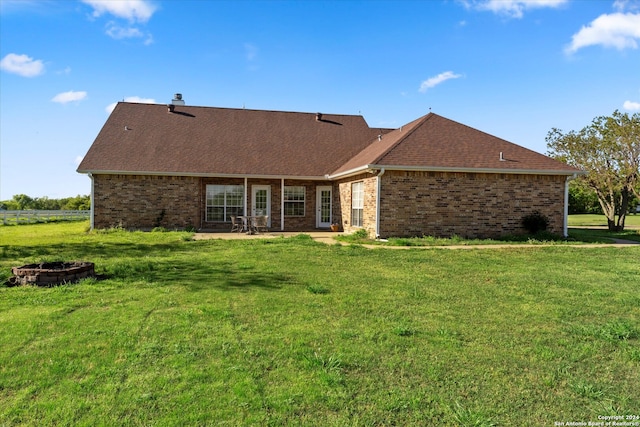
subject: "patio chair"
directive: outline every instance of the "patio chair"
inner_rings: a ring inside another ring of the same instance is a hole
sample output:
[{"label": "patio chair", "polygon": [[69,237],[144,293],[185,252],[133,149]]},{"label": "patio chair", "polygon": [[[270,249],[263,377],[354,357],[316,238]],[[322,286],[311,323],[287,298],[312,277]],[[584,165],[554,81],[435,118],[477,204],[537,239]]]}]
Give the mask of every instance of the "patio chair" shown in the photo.
[{"label": "patio chair", "polygon": [[268,230],[267,224],[268,216],[264,215],[260,216],[257,216],[253,218],[253,223],[252,225],[256,232],[267,232]]},{"label": "patio chair", "polygon": [[235,216],[230,216],[232,224],[231,232],[237,232],[239,233],[243,231],[244,227],[242,218]]}]

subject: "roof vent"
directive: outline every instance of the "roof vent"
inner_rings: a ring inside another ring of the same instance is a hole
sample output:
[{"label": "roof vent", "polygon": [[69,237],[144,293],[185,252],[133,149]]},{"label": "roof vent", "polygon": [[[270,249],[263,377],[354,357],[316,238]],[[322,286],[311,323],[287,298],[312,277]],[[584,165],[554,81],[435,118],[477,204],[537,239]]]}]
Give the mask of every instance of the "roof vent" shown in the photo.
[{"label": "roof vent", "polygon": [[499,160],[502,161],[506,161],[503,155],[503,152],[500,152],[499,155]]},{"label": "roof vent", "polygon": [[182,99],[182,95],[181,93],[177,93],[174,95],[174,99],[172,99],[172,105],[185,105],[185,101]]},{"label": "roof vent", "polygon": [[316,121],[322,121],[322,113],[318,113],[320,112],[316,113]]}]

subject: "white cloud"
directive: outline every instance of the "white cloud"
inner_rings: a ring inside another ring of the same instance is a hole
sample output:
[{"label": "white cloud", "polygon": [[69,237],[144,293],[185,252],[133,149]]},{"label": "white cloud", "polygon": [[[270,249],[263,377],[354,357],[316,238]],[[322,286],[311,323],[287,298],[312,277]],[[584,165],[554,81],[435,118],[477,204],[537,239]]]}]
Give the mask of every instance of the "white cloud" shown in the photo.
[{"label": "white cloud", "polygon": [[139,37],[143,37],[144,35],[138,28],[132,27],[124,28],[126,27],[121,27],[111,21],[107,26],[106,34],[115,39],[134,38]]},{"label": "white cloud", "polygon": [[0,62],[0,69],[10,73],[16,74],[25,77],[33,77],[44,73],[45,69],[43,62],[40,60],[35,60],[27,55],[11,53],[5,56]]},{"label": "white cloud", "polygon": [[153,37],[150,33],[146,33],[137,28],[133,27],[122,27],[118,25],[114,22],[108,22],[107,27],[106,34],[112,38],[117,40],[131,38],[145,38],[144,44],[147,45],[153,43]]},{"label": "white cloud", "polygon": [[[136,96],[130,96],[132,97],[127,97],[123,99],[123,102],[137,103],[154,104],[156,103],[156,100],[151,98],[143,98]],[[116,102],[109,104],[105,109],[105,111],[109,114],[113,111],[117,104],[117,102]]]},{"label": "white cloud", "polygon": [[598,17],[587,26],[583,26],[580,31],[573,35],[570,45],[566,47],[565,52],[571,54],[584,47],[599,45],[606,47],[611,47],[621,50],[628,48],[634,49],[638,48],[638,44],[637,39],[640,39],[640,13],[614,13],[612,14],[604,14]]},{"label": "white cloud", "polygon": [[246,59],[249,61],[252,61],[256,59],[258,52],[258,47],[253,44],[249,43],[245,43],[244,46]]},{"label": "white cloud", "polygon": [[59,93],[50,100],[57,103],[64,104],[71,102],[78,102],[87,99],[87,91],[69,91],[67,92]]},{"label": "white cloud", "polygon": [[624,102],[623,107],[625,110],[634,111],[640,111],[640,102],[635,102],[627,100],[627,101]]},{"label": "white cloud", "polygon": [[616,11],[623,12],[626,10],[630,10],[631,11],[636,10],[640,10],[640,1],[636,0],[618,0],[614,1],[613,7]]},{"label": "white cloud", "polygon": [[[152,16],[156,10],[156,6],[148,0],[81,0],[86,4],[90,5],[93,9],[92,16],[97,18],[104,14],[108,14],[114,17],[128,20],[130,24],[135,22],[142,23],[146,23]],[[109,21],[106,26],[106,34],[110,37],[117,40],[136,38],[144,39],[144,44],[149,45],[154,42],[152,34],[133,26],[121,25],[113,21]]]},{"label": "white cloud", "polygon": [[147,0],[81,0],[86,4],[90,5],[93,9],[93,16],[98,17],[106,13],[116,17],[126,19],[132,22],[146,22],[150,19],[157,8],[153,3]]},{"label": "white cloud", "polygon": [[522,18],[525,11],[540,8],[555,8],[564,4],[569,0],[464,0],[463,4],[468,8],[486,11],[490,11],[497,14],[506,16],[510,18]]},{"label": "white cloud", "polygon": [[431,77],[421,83],[419,90],[419,92],[424,93],[429,89],[434,87],[440,84],[449,79],[454,79],[462,77],[462,75],[453,73],[452,71],[447,71],[436,75],[438,76]]},{"label": "white cloud", "polygon": [[61,75],[69,75],[71,72],[72,71],[70,67],[68,66],[61,70],[56,71],[56,74]]}]

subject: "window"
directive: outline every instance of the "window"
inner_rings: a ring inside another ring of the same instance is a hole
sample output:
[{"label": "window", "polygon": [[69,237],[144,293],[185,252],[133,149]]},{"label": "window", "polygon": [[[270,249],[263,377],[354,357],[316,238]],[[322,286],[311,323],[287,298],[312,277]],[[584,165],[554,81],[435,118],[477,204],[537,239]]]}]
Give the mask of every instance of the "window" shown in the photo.
[{"label": "window", "polygon": [[207,185],[206,190],[206,221],[229,222],[231,216],[239,216],[244,214],[244,185]]},{"label": "window", "polygon": [[305,216],[305,186],[284,186],[284,212],[286,216]]},{"label": "window", "polygon": [[352,205],[351,224],[352,226],[361,227],[363,226],[363,218],[364,196],[364,182],[356,182],[352,184],[352,195]]}]

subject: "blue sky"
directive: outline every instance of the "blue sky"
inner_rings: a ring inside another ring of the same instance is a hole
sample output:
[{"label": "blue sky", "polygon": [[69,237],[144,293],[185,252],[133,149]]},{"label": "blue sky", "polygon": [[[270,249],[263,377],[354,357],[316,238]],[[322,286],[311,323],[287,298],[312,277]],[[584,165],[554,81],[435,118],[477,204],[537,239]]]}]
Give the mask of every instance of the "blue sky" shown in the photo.
[{"label": "blue sky", "polygon": [[0,200],[11,199],[14,194],[58,198],[90,193],[90,180],[74,171],[108,117],[111,105],[120,100],[166,104],[179,91],[189,105],[363,115],[371,127],[398,127],[431,111],[542,153],[546,152],[545,136],[554,127],[567,131],[581,129],[597,116],[640,111],[640,1],[515,0],[369,1],[77,0],[0,0]]}]

